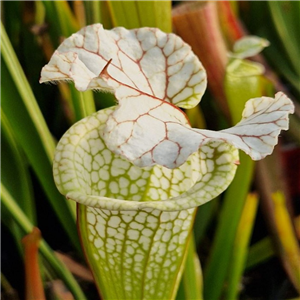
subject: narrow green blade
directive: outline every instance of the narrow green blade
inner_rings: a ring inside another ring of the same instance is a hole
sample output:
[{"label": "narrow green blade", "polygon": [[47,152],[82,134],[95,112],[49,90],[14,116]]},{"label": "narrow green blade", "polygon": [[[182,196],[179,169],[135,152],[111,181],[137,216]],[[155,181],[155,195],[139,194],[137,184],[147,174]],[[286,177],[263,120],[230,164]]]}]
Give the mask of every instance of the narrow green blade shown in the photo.
[{"label": "narrow green blade", "polygon": [[4,28],[1,23],[1,29],[2,33],[1,38],[2,70],[2,86],[1,95],[3,112],[4,112],[12,130],[21,146],[46,193],[51,204],[63,226],[76,248],[80,251],[79,240],[75,230],[75,205],[64,200],[57,190],[54,183],[52,175],[52,160],[55,147],[55,143],[38,106],[35,98],[33,94],[7,36]]},{"label": "narrow green blade", "polygon": [[[41,241],[40,245],[40,249],[41,253],[46,260],[56,272],[64,281],[76,299],[84,300],[86,299],[82,291],[77,282],[69,270],[60,262],[51,249],[45,241]],[[1,196],[2,204],[5,208],[5,209],[11,213],[11,216],[25,233],[29,233],[32,231],[33,225],[24,213],[11,195],[3,184],[1,184]]]},{"label": "narrow green blade", "polygon": [[274,244],[273,246],[272,241],[270,237],[267,237],[259,241],[252,246],[250,247],[246,264],[246,268],[249,269],[261,263],[266,261],[275,255]]},{"label": "narrow green blade", "polygon": [[251,234],[255,219],[258,203],[258,198],[256,194],[249,194],[245,202],[241,216],[240,221],[238,226],[231,258],[229,268],[227,285],[226,290],[226,298],[224,299],[231,300],[238,299],[239,288],[242,275],[245,267],[245,263],[248,250],[248,245],[250,240]]},{"label": "narrow green blade", "polygon": [[129,29],[141,27],[157,27],[166,32],[171,32],[172,29],[171,24],[171,1],[109,1],[108,3],[114,27],[115,26],[123,26]]},{"label": "narrow green blade", "polygon": [[[43,1],[42,3],[44,4],[46,13],[46,17],[50,24],[53,24],[52,28],[56,30],[50,30],[53,45],[57,46],[61,41],[62,36],[66,38],[76,32],[80,29],[76,19],[67,2],[68,1]],[[75,115],[75,122],[81,119],[86,115],[83,113],[90,114],[96,110],[92,91],[87,91],[83,93],[78,92],[72,84],[68,86],[71,92],[71,100],[73,104]],[[84,110],[82,105],[82,103],[84,100]],[[85,110],[85,112],[82,111]]]},{"label": "narrow green blade", "polygon": [[[219,217],[217,229],[209,259],[204,274],[204,298],[212,300],[219,299],[222,292],[224,282],[228,272],[228,268],[238,225],[246,197],[248,193],[252,178],[254,166],[254,162],[244,153],[240,152],[240,165],[238,168],[234,179],[226,192],[222,208]],[[245,103],[249,98],[261,97],[262,89],[262,84],[259,66],[241,60],[237,60],[227,66],[227,73],[225,81],[225,89],[232,118],[234,123],[238,122]]]},{"label": "narrow green blade", "polygon": [[12,195],[18,202],[18,203],[31,222],[36,225],[36,214],[35,207],[33,199],[33,192],[31,180],[30,175],[28,169],[28,164],[22,151],[15,137],[3,110],[1,112],[1,151],[2,149],[1,181],[7,188]]},{"label": "narrow green blade", "polygon": [[[192,234],[189,244],[187,252],[187,256],[182,278],[182,289],[185,300],[202,300],[203,298],[202,294],[203,284],[202,272],[200,262],[196,251],[195,242],[193,235]],[[177,299],[180,299],[177,294]]]},{"label": "narrow green blade", "polygon": [[299,56],[300,48],[300,42],[299,19],[299,14],[300,8],[299,1],[270,1],[268,3],[272,18],[278,33],[285,48],[287,54],[292,64],[293,64],[294,70],[299,78],[300,74]]}]

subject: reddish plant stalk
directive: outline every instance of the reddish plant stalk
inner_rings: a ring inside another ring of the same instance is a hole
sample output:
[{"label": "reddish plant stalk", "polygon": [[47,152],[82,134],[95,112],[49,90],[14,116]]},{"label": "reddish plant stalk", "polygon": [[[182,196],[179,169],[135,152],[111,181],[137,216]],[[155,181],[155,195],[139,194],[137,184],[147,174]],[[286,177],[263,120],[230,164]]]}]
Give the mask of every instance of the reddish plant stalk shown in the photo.
[{"label": "reddish plant stalk", "polygon": [[197,56],[198,56],[207,72],[209,87],[223,113],[229,121],[230,119],[230,114],[223,87],[225,72],[227,61],[227,49],[220,29],[216,3],[204,3],[194,2],[180,5],[173,10],[173,24],[175,32],[186,42],[190,45]]},{"label": "reddish plant stalk", "polygon": [[25,279],[26,293],[25,300],[46,300],[42,281],[39,267],[38,258],[38,248],[39,242],[41,238],[41,233],[38,228],[34,227],[31,233],[25,236],[22,240],[24,247],[25,274]]}]

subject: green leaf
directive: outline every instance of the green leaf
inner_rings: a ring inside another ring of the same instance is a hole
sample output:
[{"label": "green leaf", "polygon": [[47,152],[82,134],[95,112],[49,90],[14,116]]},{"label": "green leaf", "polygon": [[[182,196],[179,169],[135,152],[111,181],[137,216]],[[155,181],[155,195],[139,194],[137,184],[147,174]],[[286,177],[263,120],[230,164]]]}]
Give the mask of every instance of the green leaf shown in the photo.
[{"label": "green leaf", "polygon": [[212,201],[210,201],[199,207],[198,206],[197,213],[195,219],[194,226],[194,230],[195,242],[197,246],[201,247],[201,243],[202,239],[203,238],[208,227],[215,216],[217,211],[219,207],[219,197],[218,197]]},{"label": "green leaf", "polygon": [[[250,5],[250,11],[248,11],[249,20],[255,18],[256,22],[250,22],[248,25],[249,30],[257,35],[264,37],[270,41],[271,46],[266,49],[264,53],[266,57],[278,75],[283,75],[293,87],[299,96],[300,95],[299,76],[300,69],[297,54],[295,58],[295,53],[299,53],[300,49],[299,41],[300,39],[298,27],[299,27],[299,11],[300,9],[298,1],[265,1],[257,2],[253,1]],[[268,27],[264,25],[268,23]]]},{"label": "green leaf", "polygon": [[60,195],[55,187],[52,176],[52,160],[54,153],[55,143],[38,106],[35,98],[12,48],[10,44],[4,28],[1,23],[1,46],[3,62],[2,63],[2,83],[3,87],[1,90],[2,108],[13,132],[16,138],[20,144],[28,160],[41,183],[50,202],[64,228],[75,246],[80,251],[79,241],[75,231],[75,207],[73,203],[64,201],[62,196]]},{"label": "green leaf", "polygon": [[[52,43],[56,46],[61,40],[62,35],[66,38],[79,30],[79,26],[71,10],[67,1],[44,1],[42,2],[45,7],[47,19],[52,24],[56,24],[56,26],[50,27],[50,32],[52,39]],[[83,95],[75,89],[74,85],[70,85],[69,87],[71,94],[71,101],[72,101],[75,114],[75,121],[82,119],[85,115],[85,113],[90,114],[96,111],[95,106],[94,99],[92,91],[86,91]],[[85,102],[84,109],[82,105],[83,100]]]},{"label": "green leaf", "polygon": [[30,175],[28,169],[28,164],[25,157],[23,152],[15,137],[3,110],[1,112],[1,141],[2,159],[1,173],[2,173],[1,181],[7,188],[11,195],[15,198],[22,209],[32,223],[36,225],[36,216],[35,205],[33,199],[33,190]]},{"label": "green leaf", "polygon": [[[7,1],[3,2],[2,1],[1,9],[3,18],[1,18],[2,22],[5,22],[6,29],[9,36],[12,44],[15,48],[19,48],[20,46],[20,33],[22,29],[22,25],[23,26],[21,21],[22,17],[22,13],[23,3],[19,1]],[[9,18],[3,17],[5,16],[9,16]]]},{"label": "green leaf", "polygon": [[123,26],[129,29],[137,28],[142,27],[157,27],[166,32],[172,32],[171,21],[171,1],[110,1],[108,2],[113,24],[113,26]]},{"label": "green leaf", "polygon": [[[32,184],[28,169],[28,163],[22,150],[17,142],[6,117],[2,109],[1,114],[1,152],[2,158],[1,171],[1,182],[6,186],[8,190],[18,202],[20,206],[33,224],[36,224],[36,217],[35,204],[33,200],[33,195]],[[7,227],[11,232],[21,254],[23,249],[21,242],[24,232],[21,230],[10,216],[10,212],[7,212],[3,207],[2,214],[2,220]]]},{"label": "green leaf", "polygon": [[[76,299],[84,300],[86,299],[81,289],[71,273],[58,259],[45,241],[41,241],[40,245],[40,249],[41,253],[46,260],[56,272],[64,281]],[[2,204],[5,208],[5,209],[11,213],[11,216],[20,227],[25,233],[30,233],[34,226],[27,217],[3,184],[1,182],[1,196]]]},{"label": "green leaf", "polygon": [[296,91],[300,94],[299,75],[297,75],[291,66],[291,65],[288,60],[287,62],[286,56],[282,50],[282,49],[277,46],[279,45],[273,44],[271,45],[273,46],[266,50],[266,54],[268,54],[268,57],[271,62],[275,66],[278,71],[278,73],[283,75],[290,83]]},{"label": "green leaf", "polygon": [[[223,286],[227,273],[236,232],[244,204],[252,180],[252,176],[254,167],[254,162],[242,152],[240,154],[240,165],[237,171],[234,179],[226,192],[222,208],[218,219],[218,223],[209,259],[204,272],[204,298],[212,300],[219,299],[222,292]],[[229,64],[225,80],[225,90],[233,122],[234,123],[238,122],[245,103],[249,97],[259,97],[262,93],[262,85],[261,76],[256,64],[249,66],[250,62],[246,62],[238,60]],[[248,76],[247,70],[252,68],[254,72]]]},{"label": "green leaf", "polygon": [[225,299],[231,300],[238,299],[239,287],[245,266],[246,258],[252,230],[254,224],[257,208],[258,202],[258,198],[256,194],[249,194],[245,202],[237,230],[233,248],[232,255],[230,261],[228,278],[226,290],[226,295]]},{"label": "green leaf", "polygon": [[232,56],[236,58],[245,59],[243,58],[251,57],[259,53],[266,47],[270,44],[268,40],[255,36],[247,36],[243,37],[234,43]]},{"label": "green leaf", "polygon": [[266,261],[276,254],[275,253],[274,246],[270,237],[267,237],[259,241],[250,247],[249,251],[246,265],[246,269],[248,269],[252,268],[257,265]]},{"label": "green leaf", "polygon": [[300,293],[300,250],[298,241],[296,236],[291,218],[287,208],[285,196],[282,191],[278,190],[277,192],[272,193],[271,197],[272,197],[274,208],[274,218],[280,250],[281,250],[280,255],[283,261],[285,269],[287,272],[290,279],[298,293]]},{"label": "green leaf", "polygon": [[299,58],[300,48],[299,15],[300,8],[299,1],[270,1],[268,3],[272,18],[275,26],[286,51],[290,60],[293,64],[294,70],[299,78],[300,74]]},{"label": "green leaf", "polygon": [[[187,257],[183,273],[182,280],[184,298],[185,300],[203,300],[202,291],[203,285],[202,272],[200,262],[196,251],[195,242],[193,236],[191,236],[188,247],[187,252]],[[177,294],[177,299],[180,299]]]},{"label": "green leaf", "polygon": [[2,35],[1,44],[2,56],[10,73],[18,91],[23,100],[25,106],[29,113],[31,118],[35,125],[36,129],[40,135],[43,142],[43,146],[45,147],[45,151],[50,158],[53,154],[55,146],[53,139],[49,139],[45,133],[49,133],[48,128],[43,118],[39,112],[39,108],[35,100],[34,96],[21,67],[6,34],[5,29],[1,22],[1,29]]},{"label": "green leaf", "polygon": [[104,3],[101,1],[84,1],[85,10],[86,14],[86,25],[98,23],[102,23],[101,10],[101,5]]},{"label": "green leaf", "polygon": [[[73,33],[79,30],[79,25],[67,1],[42,1],[42,2],[46,9],[46,16],[50,21],[51,19],[51,24],[55,24],[55,26],[54,26],[57,31],[57,36],[62,37],[60,36],[67,37],[69,36]],[[57,41],[58,43],[58,38]]]},{"label": "green leaf", "polygon": [[216,233],[210,253],[209,260],[204,271],[204,299],[219,299],[228,270],[232,249],[237,228],[244,203],[247,194],[251,183],[254,166],[254,162],[242,152],[240,154],[240,165],[237,171],[234,179],[225,194],[224,202],[219,215]]},{"label": "green leaf", "polygon": [[109,29],[113,27],[112,24],[111,18],[108,5],[108,1],[83,1],[85,6],[86,16],[86,21],[87,19],[86,25],[90,25],[92,24],[99,23],[103,24],[104,28]]}]

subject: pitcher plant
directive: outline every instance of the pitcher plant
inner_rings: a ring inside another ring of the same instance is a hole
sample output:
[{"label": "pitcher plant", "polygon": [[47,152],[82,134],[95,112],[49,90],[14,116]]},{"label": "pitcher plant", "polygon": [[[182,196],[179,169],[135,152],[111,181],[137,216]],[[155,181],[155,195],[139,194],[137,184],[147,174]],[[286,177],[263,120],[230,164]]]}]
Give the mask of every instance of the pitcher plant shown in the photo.
[{"label": "pitcher plant", "polygon": [[100,293],[104,299],[174,299],[182,272],[196,207],[210,201],[225,190],[233,179],[239,163],[238,148],[255,160],[259,160],[270,154],[277,143],[280,130],[288,130],[288,116],[294,109],[292,102],[280,91],[274,98],[264,97],[251,99],[247,102],[240,123],[226,130],[214,131],[191,128],[183,109],[189,109],[198,105],[207,86],[206,73],[201,63],[189,46],[174,34],[167,34],[155,28],[142,28],[130,30],[120,27],[105,31],[100,23],[85,27],[65,40],[54,53],[50,61],[42,70],[40,82],[73,81],[78,91],[103,90],[114,94],[117,105],[99,111],[77,122],[66,132],[57,145],[53,166],[54,178],[58,189],[66,198],[77,202],[77,220],[83,248]]}]

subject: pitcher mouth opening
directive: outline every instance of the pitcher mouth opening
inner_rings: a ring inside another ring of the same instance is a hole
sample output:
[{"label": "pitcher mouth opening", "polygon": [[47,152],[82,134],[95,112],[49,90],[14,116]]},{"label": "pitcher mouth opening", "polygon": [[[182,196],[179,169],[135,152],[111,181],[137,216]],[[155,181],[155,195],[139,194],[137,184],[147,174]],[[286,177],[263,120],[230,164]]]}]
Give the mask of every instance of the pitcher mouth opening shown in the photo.
[{"label": "pitcher mouth opening", "polygon": [[[101,135],[108,117],[114,108],[109,108],[97,112],[73,125],[65,134],[58,144],[53,166],[55,182],[60,192],[68,198],[84,205],[103,209],[119,211],[124,210],[147,210],[176,211],[193,208],[210,201],[226,189],[232,180],[237,167],[234,162],[238,160],[238,150],[232,146],[221,141],[215,142],[211,148],[205,147],[192,154],[184,164],[174,169],[169,169],[162,166],[157,166],[145,168],[140,168],[120,157],[107,149]],[[210,152],[206,153],[209,148]]]},{"label": "pitcher mouth opening", "polygon": [[178,211],[184,209],[196,208],[199,204],[192,202],[190,204],[187,198],[174,197],[167,200],[151,201],[144,201],[142,202],[138,201],[118,199],[85,194],[80,192],[71,192],[66,195],[66,199],[75,201],[78,203],[91,207],[98,208],[106,210],[121,211],[144,210],[146,211],[155,209],[163,211]]},{"label": "pitcher mouth opening", "polygon": [[[215,184],[214,186],[206,184],[205,180],[197,182],[187,190],[174,197],[170,197],[164,200],[150,200],[151,198],[147,201],[136,201],[132,199],[124,199],[87,194],[82,191],[71,191],[66,194],[67,199],[73,200],[81,204],[92,207],[101,209],[118,211],[125,210],[151,210],[155,209],[163,211],[177,211],[185,209],[192,209],[211,200],[217,195],[222,193],[228,186],[232,180],[235,174],[236,166],[234,166],[231,172],[227,173],[227,177],[223,178],[217,174],[214,180]],[[220,184],[217,183],[219,179]],[[226,180],[226,183],[222,182]]]}]

